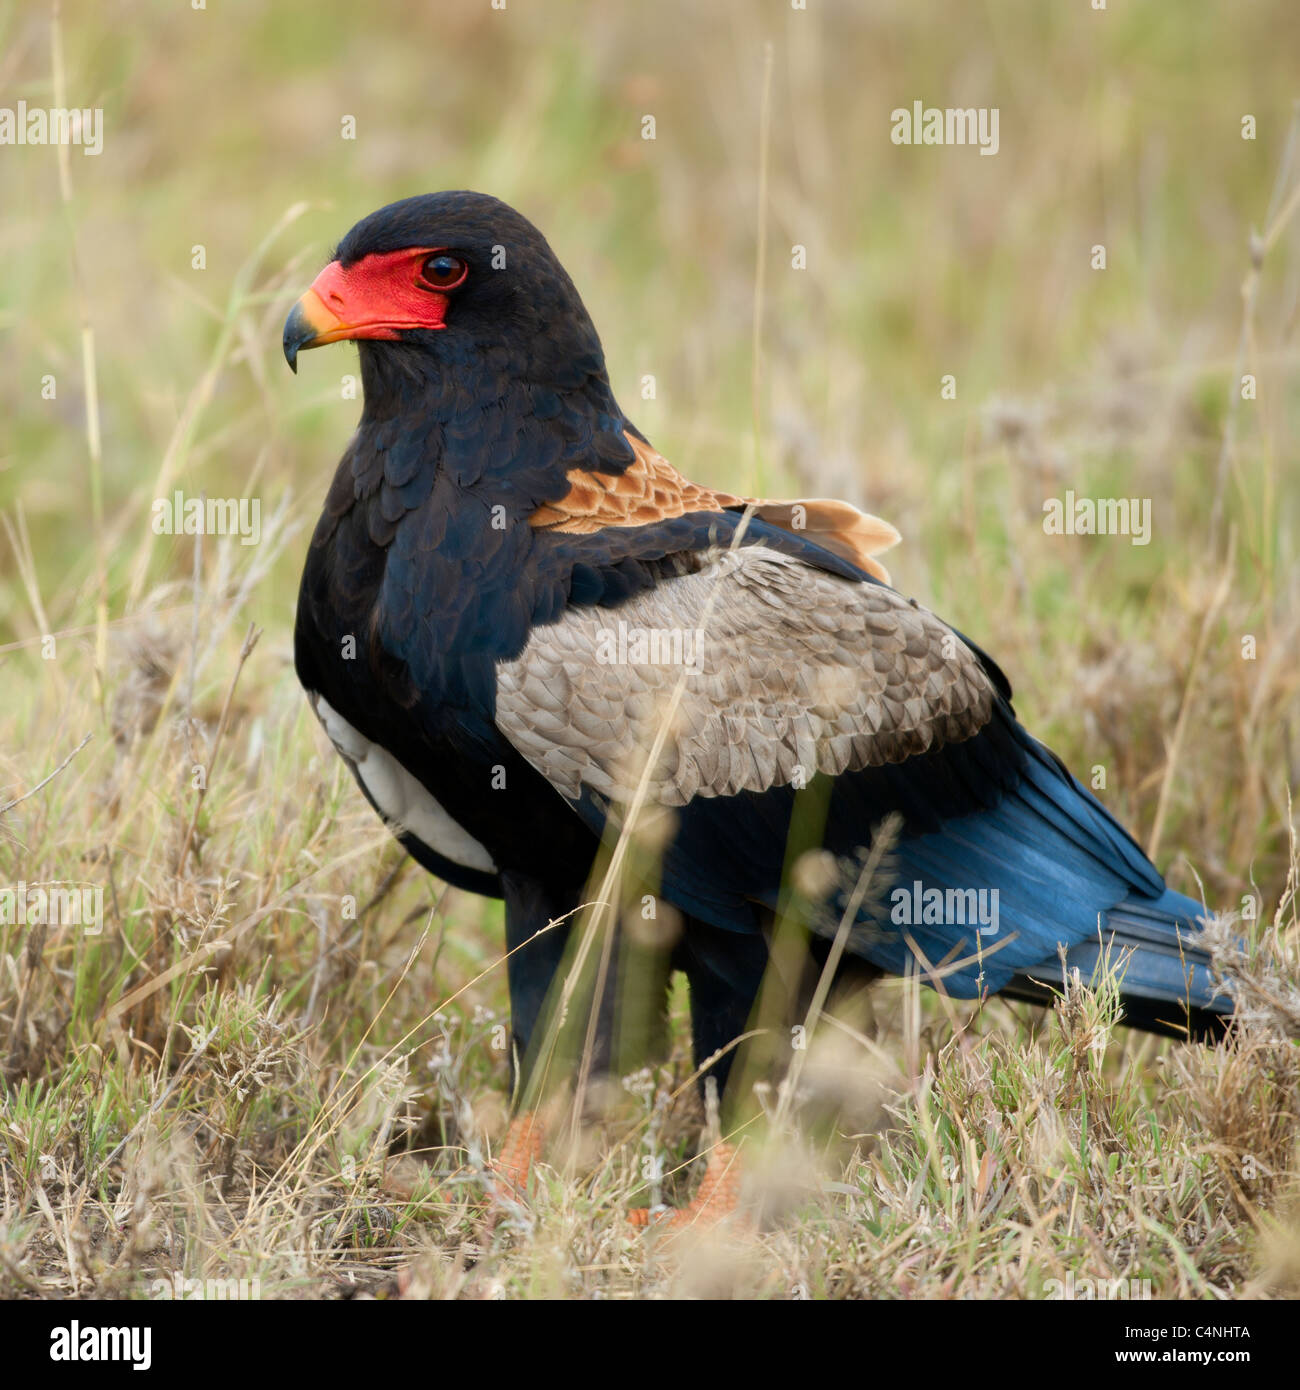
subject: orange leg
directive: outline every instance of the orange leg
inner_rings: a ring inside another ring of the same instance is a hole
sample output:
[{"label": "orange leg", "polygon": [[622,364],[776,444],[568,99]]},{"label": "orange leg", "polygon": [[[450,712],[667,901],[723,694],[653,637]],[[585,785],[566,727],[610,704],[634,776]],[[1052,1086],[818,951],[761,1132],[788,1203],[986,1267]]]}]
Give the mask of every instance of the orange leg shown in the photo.
[{"label": "orange leg", "polygon": [[629,1219],[635,1226],[676,1229],[697,1223],[713,1224],[737,1212],[740,1201],[741,1171],[737,1146],[722,1141],[709,1152],[704,1175],[694,1198],[686,1207],[672,1212],[654,1213],[649,1208],[635,1209],[628,1213]]},{"label": "orange leg", "polygon": [[522,1195],[526,1192],[533,1164],[540,1156],[544,1133],[542,1119],[534,1112],[528,1111],[513,1118],[499,1152],[491,1164],[512,1196]]}]

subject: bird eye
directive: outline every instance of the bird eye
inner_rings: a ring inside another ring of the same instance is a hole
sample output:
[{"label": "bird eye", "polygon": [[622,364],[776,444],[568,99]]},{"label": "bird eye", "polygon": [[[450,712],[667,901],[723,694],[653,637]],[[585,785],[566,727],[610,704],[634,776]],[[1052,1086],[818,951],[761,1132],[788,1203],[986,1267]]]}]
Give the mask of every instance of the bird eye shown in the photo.
[{"label": "bird eye", "polygon": [[465,280],[468,272],[468,265],[457,256],[444,252],[439,252],[427,258],[423,264],[420,276],[426,285],[435,289],[444,290],[457,287]]}]

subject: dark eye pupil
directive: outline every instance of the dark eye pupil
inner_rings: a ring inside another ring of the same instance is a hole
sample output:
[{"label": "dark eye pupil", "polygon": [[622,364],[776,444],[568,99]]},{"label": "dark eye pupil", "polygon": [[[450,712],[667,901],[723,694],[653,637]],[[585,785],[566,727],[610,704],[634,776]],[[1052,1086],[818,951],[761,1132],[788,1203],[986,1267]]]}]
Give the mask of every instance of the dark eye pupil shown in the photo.
[{"label": "dark eye pupil", "polygon": [[464,265],[458,258],[451,255],[444,254],[431,257],[425,262],[423,275],[427,281],[434,284],[448,284],[458,281],[463,275]]}]

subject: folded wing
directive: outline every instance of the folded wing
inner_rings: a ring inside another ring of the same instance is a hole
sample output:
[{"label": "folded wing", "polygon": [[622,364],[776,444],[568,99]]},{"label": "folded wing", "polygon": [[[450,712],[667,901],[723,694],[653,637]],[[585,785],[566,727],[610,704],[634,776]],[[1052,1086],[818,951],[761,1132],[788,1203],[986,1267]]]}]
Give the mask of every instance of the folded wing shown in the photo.
[{"label": "folded wing", "polygon": [[617,607],[570,607],[559,622],[534,629],[521,656],[498,666],[497,725],[547,780],[572,799],[586,786],[613,802],[630,800],[644,773],[650,802],[680,807],[698,797],[725,797],[811,782],[817,772],[832,776],[895,762],[968,738],[989,721],[995,694],[990,678],[972,650],[934,616],[883,585],[851,581],[813,568],[793,557],[756,545],[683,557],[684,571]]}]

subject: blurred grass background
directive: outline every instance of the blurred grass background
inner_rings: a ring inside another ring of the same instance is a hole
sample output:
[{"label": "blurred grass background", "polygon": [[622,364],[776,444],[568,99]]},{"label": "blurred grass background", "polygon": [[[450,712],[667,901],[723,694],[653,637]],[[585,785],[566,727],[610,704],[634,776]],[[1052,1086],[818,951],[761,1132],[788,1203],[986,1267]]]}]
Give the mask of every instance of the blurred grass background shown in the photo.
[{"label": "blurred grass background", "polygon": [[[99,736],[52,787],[5,818],[0,881],[111,874],[120,947],[59,943],[46,995],[19,939],[10,945],[8,1078],[76,1079],[117,1001],[234,919],[246,926],[221,979],[263,998],[282,986],[313,1029],[336,988],[328,1066],[388,1007],[371,1040],[387,1047],[500,954],[497,908],[454,894],[440,908],[456,927],[403,973],[435,887],[409,874],[322,971],[325,907],[346,891],[366,903],[399,861],[309,721],[290,666],[292,612],[307,535],[360,406],[340,389],[354,350],[309,355],[295,380],[279,355],[282,316],[354,221],[387,201],[438,188],[471,187],[500,196],[537,222],[572,275],[603,335],[615,392],[638,425],[687,477],[769,495],[841,495],[895,522],[905,541],[888,559],[896,583],[987,647],[1012,677],[1022,718],[1081,774],[1106,769],[1105,800],[1157,853],[1173,884],[1220,907],[1273,911],[1289,869],[1289,788],[1297,783],[1297,323],[1300,217],[1283,218],[1263,260],[1244,353],[1259,398],[1236,405],[1219,535],[1210,522],[1236,370],[1252,227],[1262,232],[1300,177],[1285,161],[1299,84],[1300,12],[1290,0],[1252,3],[912,3],[545,3],[451,0],[419,5],[85,2],[60,11],[68,105],[104,108],[103,155],[70,151],[71,203],[62,202],[55,150],[0,146],[0,798],[30,789],[92,728]],[[151,502],[173,489],[262,499],[262,546],[204,541],[195,619],[193,538],[152,535]],[[51,5],[0,0],[0,105],[53,105]],[[1074,493],[1152,498],[1153,542],[1043,535],[1042,500]],[[892,145],[890,111],[914,103],[1000,108],[1000,152]],[[233,700],[224,779],[197,810],[188,774],[212,739],[248,622],[265,629]],[[198,985],[183,972],[132,1035],[166,1069],[178,1019],[192,1019]],[[754,319],[765,45],[772,51],[760,381],[754,400]],[[91,521],[81,325],[92,330],[103,460],[103,526]],[[176,870],[173,853],[194,815],[203,871]],[[460,1002],[503,1010],[500,971]],[[96,697],[96,601],[103,593],[109,638]],[[133,1124],[146,1095],[119,1077],[122,1112]],[[501,1058],[475,1084],[504,1090]],[[319,877],[295,894],[304,863]]]}]

